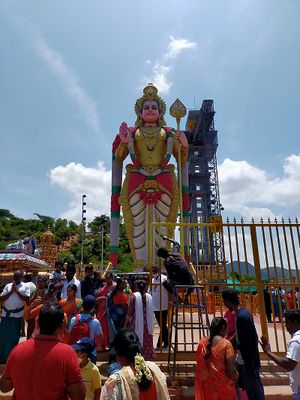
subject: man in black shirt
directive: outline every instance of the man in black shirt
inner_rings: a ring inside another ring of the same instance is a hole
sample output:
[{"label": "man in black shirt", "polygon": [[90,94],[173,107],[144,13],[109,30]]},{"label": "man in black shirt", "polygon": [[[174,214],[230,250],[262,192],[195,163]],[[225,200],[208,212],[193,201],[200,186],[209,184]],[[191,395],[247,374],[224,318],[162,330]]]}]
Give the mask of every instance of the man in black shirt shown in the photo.
[{"label": "man in black shirt", "polygon": [[93,266],[88,264],[88,265],[85,266],[85,277],[82,281],[81,279],[81,296],[83,300],[85,296],[90,295],[94,295],[94,283],[92,278],[93,274]]},{"label": "man in black shirt", "polygon": [[252,315],[245,309],[240,306],[238,295],[236,291],[231,289],[226,289],[222,291],[223,304],[231,311],[234,311],[236,315],[236,346],[237,350],[236,367],[239,373],[238,387],[245,390],[249,400],[261,400],[265,399],[263,386],[260,377],[260,360],[258,346],[258,338]]},{"label": "man in black shirt", "polygon": [[[166,290],[172,294],[173,294],[175,285],[194,285],[194,281],[193,277],[191,273],[188,269],[188,265],[186,261],[178,251],[178,249],[175,245],[170,252],[165,248],[162,247],[157,250],[157,256],[164,259],[164,266],[166,270],[168,275],[168,279],[162,283]],[[187,297],[193,290],[193,288],[188,288],[186,292],[185,298],[185,302],[188,301]]]}]

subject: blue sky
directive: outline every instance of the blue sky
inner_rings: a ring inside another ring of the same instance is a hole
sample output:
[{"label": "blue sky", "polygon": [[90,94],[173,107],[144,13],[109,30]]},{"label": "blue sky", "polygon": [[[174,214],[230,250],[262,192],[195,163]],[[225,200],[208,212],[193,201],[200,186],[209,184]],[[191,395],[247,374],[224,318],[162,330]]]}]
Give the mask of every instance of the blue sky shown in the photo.
[{"label": "blue sky", "polygon": [[[34,212],[55,217],[79,219],[81,195],[87,193],[87,215],[90,220],[96,215],[109,212],[111,153],[111,144],[122,120],[131,125],[135,121],[133,108],[136,98],[140,96],[143,84],[152,81],[157,85],[168,106],[178,97],[188,107],[200,107],[203,99],[213,99],[216,111],[215,124],[219,134],[218,164],[222,204],[225,208],[224,215],[249,217],[300,216],[300,141],[299,137],[300,115],[300,4],[298,0],[247,0],[213,1],[191,0],[183,2],[169,0],[146,2],[134,0],[89,1],[67,0],[60,2],[37,0],[0,0],[0,135],[1,139],[0,176],[0,208],[7,208],[20,217],[31,218]],[[168,125],[174,126],[176,122],[167,116]]]}]

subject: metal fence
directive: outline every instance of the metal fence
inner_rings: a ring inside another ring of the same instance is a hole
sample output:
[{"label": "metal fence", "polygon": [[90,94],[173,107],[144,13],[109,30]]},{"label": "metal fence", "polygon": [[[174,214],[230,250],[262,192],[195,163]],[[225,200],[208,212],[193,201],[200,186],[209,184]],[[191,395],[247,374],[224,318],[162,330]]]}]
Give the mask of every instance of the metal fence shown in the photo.
[{"label": "metal fence", "polygon": [[[239,294],[241,305],[249,310],[253,315],[256,327],[259,335],[263,334],[269,338],[273,350],[279,352],[285,351],[288,338],[284,322],[284,311],[299,307],[299,296],[300,230],[300,225],[297,220],[293,222],[277,221],[273,221],[244,223],[244,220],[215,224],[211,223],[203,224],[173,224],[174,230],[174,238],[179,237],[178,230],[183,229],[189,243],[190,267],[196,277],[196,282],[204,287],[205,296],[207,309],[210,317],[224,315],[226,310],[222,302],[221,292],[225,288],[234,288]],[[164,223],[153,223],[153,230],[160,232],[160,228],[169,224]],[[150,263],[161,265],[161,260],[154,256]],[[165,240],[160,243],[156,243],[155,247],[166,245]],[[201,331],[198,336],[194,333],[188,333],[198,339],[201,335]],[[195,315],[190,311],[189,320]],[[191,350],[183,347],[179,350]]]}]

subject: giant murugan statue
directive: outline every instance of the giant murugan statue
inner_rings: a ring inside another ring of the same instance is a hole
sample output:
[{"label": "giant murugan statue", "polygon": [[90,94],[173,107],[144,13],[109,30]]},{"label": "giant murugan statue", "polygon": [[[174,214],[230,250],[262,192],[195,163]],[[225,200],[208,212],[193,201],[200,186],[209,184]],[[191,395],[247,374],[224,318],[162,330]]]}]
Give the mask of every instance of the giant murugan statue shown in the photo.
[{"label": "giant murugan statue", "polygon": [[[184,133],[167,127],[164,118],[166,106],[162,98],[158,96],[158,89],[150,83],[143,90],[144,95],[136,101],[135,108],[137,119],[134,127],[130,128],[123,122],[113,143],[112,188],[111,207],[110,260],[116,266],[118,259],[119,227],[121,206],[133,258],[135,265],[143,265],[150,261],[150,248],[154,261],[156,249],[162,244],[160,235],[173,236],[174,226],[170,225],[156,227],[153,231],[153,244],[149,247],[149,231],[152,227],[151,222],[169,222],[173,223],[177,221],[180,199],[183,199],[185,212],[188,212],[188,198],[187,167],[188,143]],[[179,188],[174,171],[175,167],[169,163],[172,154],[179,163],[182,179],[183,196],[179,196]],[[123,162],[129,154],[132,162],[126,165],[126,175],[122,186],[122,178]]]}]

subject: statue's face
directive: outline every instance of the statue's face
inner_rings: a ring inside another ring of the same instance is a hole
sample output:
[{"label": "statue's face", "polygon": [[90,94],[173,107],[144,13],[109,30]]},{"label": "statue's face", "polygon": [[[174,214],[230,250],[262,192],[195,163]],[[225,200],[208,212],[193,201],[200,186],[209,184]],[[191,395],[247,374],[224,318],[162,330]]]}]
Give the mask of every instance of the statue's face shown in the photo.
[{"label": "statue's face", "polygon": [[158,105],[156,101],[145,101],[143,104],[142,112],[141,113],[141,117],[143,121],[143,122],[150,123],[158,122],[160,116],[159,109]]}]

